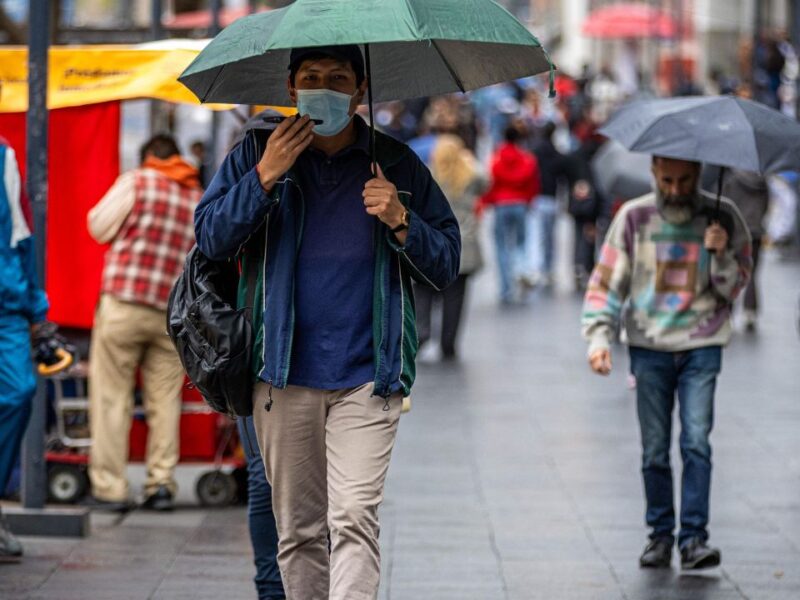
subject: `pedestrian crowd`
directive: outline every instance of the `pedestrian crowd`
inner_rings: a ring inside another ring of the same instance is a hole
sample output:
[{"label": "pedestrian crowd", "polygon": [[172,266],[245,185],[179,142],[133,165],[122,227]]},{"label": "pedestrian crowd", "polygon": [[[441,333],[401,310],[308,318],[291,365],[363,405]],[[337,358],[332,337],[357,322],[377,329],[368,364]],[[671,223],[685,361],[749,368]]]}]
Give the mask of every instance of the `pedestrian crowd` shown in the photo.
[{"label": "pedestrian crowd", "polygon": [[[142,508],[173,510],[184,368],[164,329],[170,290],[194,244],[211,261],[234,264],[240,272],[237,307],[252,316],[252,413],[237,420],[248,473],[248,516],[259,599],[375,599],[380,579],[378,511],[403,404],[414,383],[417,350],[435,342],[443,360],[457,360],[470,290],[490,254],[497,260],[499,309],[529,302],[540,291],[563,285],[585,295],[581,319],[591,370],[605,376],[612,370],[612,349],[624,333],[635,380],[649,539],[638,563],[643,567],[668,567],[676,544],[683,569],[706,569],[721,563],[721,552],[708,544],[714,393],[724,347],[732,335],[732,305],[742,293],[746,328],[756,330],[759,301],[753,272],[767,238],[771,182],[759,175],[734,170],[725,181],[720,209],[702,188],[712,190],[718,175],[695,162],[654,155],[645,175],[652,190],[636,198],[604,188],[592,163],[606,142],[597,129],[623,99],[610,72],[557,77],[558,100],[549,103],[538,80],[502,84],[464,95],[378,105],[374,140],[360,105],[367,91],[363,56],[356,45],[292,50],[286,89],[299,114],[272,127],[246,128],[203,192],[204,175],[182,157],[173,137],[158,134],[143,146],[140,166],[122,175],[88,216],[87,225],[97,243],[108,244],[90,354],[91,490],[87,506],[123,512],[133,507],[125,473],[135,388],[140,385],[149,432]],[[19,183],[0,188],[0,265],[3,269],[2,347],[27,349],[0,369],[5,391],[0,399],[0,489],[5,488],[16,459],[34,383],[27,342],[30,326],[44,322],[48,303],[31,270],[30,235],[19,208]],[[682,469],[677,518],[670,461],[671,425],[676,397],[680,415]],[[559,280],[560,221],[570,218],[573,241],[569,280]],[[6,526],[0,526],[0,553],[18,557],[22,551]],[[0,168],[14,175],[13,152],[0,144]],[[483,247],[484,231],[490,232],[491,248]],[[31,376],[5,386],[22,372]]]}]

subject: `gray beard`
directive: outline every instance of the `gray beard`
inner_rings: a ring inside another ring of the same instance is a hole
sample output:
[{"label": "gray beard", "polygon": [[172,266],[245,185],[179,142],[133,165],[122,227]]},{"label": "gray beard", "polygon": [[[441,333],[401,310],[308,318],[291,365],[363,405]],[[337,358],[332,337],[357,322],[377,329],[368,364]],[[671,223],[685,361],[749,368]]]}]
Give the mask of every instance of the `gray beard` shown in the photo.
[{"label": "gray beard", "polygon": [[672,224],[679,225],[687,223],[693,218],[695,213],[696,193],[686,195],[673,199],[664,195],[657,187],[655,191],[659,211],[665,220]]}]

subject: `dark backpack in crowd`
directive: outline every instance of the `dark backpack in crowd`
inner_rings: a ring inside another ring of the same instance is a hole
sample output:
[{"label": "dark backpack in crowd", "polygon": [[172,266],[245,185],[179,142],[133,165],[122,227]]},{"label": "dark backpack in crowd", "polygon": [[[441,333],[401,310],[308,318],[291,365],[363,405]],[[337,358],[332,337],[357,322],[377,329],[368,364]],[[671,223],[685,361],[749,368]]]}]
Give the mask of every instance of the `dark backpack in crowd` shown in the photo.
[{"label": "dark backpack in crowd", "polygon": [[248,308],[236,309],[239,273],[236,261],[214,261],[208,258],[195,246],[187,256],[184,269],[170,293],[167,311],[167,329],[189,378],[213,410],[232,416],[248,416],[252,414],[252,398],[253,378],[251,370],[254,334]]},{"label": "dark backpack in crowd", "polygon": [[576,193],[574,185],[570,192],[568,199],[567,212],[576,219],[583,220],[592,220],[598,218],[600,205],[597,191],[593,188],[589,182],[585,181],[586,190],[581,190],[581,193]]}]

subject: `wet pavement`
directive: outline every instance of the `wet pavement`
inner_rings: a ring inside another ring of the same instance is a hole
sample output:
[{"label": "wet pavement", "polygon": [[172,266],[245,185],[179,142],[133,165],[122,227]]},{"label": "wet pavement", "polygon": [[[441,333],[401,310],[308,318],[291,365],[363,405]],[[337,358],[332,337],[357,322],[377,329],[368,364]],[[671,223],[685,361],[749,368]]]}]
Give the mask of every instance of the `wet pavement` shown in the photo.
[{"label": "wet pavement", "polygon": [[[412,410],[402,418],[382,509],[383,581],[380,600],[612,600],[669,600],[800,599],[800,346],[795,313],[800,292],[800,262],[784,262],[768,252],[762,275],[763,316],[756,334],[738,333],[724,355],[717,395],[711,511],[711,543],[722,548],[722,567],[694,574],[681,574],[676,554],[671,570],[649,571],[638,569],[638,556],[646,540],[634,395],[627,385],[625,352],[616,348],[614,373],[607,379],[590,374],[578,325],[580,300],[566,284],[551,291],[536,291],[526,305],[501,310],[494,298],[495,278],[488,269],[473,282],[460,360],[441,365],[433,348],[423,352]],[[253,598],[251,557],[244,509],[205,510],[188,505],[168,516],[137,511],[124,518],[93,516],[93,535],[83,540],[24,538],[27,555],[19,565],[0,564],[0,599],[230,599]],[[672,465],[681,465],[676,447]]]}]

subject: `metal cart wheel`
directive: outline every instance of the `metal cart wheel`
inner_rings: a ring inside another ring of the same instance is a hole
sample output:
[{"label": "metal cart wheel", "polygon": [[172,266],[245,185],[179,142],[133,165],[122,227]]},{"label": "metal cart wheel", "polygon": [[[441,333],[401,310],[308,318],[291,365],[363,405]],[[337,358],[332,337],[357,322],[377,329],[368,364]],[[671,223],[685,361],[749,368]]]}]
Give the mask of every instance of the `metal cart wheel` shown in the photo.
[{"label": "metal cart wheel", "polygon": [[48,470],[48,496],[51,501],[61,503],[75,503],[83,497],[87,490],[89,481],[86,472],[78,466],[72,465],[53,465]]},{"label": "metal cart wheel", "polygon": [[204,506],[217,507],[228,506],[236,499],[237,483],[234,477],[221,471],[217,470],[208,472],[202,475],[197,482],[196,487],[196,492],[200,503]]}]

